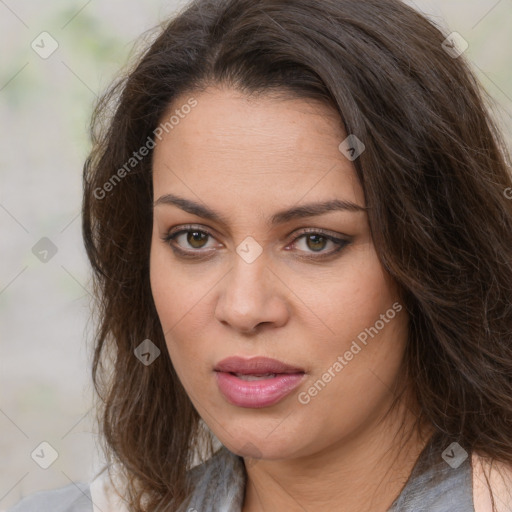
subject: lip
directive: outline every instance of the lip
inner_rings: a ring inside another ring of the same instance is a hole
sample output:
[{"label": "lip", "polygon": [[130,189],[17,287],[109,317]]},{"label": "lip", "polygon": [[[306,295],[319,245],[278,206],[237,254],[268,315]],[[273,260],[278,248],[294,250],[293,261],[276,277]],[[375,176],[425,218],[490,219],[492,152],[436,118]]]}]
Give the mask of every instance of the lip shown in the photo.
[{"label": "lip", "polygon": [[[272,406],[286,397],[303,381],[306,375],[303,369],[289,365],[277,360],[263,357],[257,357],[249,359],[238,357],[230,357],[219,362],[215,367],[216,381],[219,389],[229,403],[236,406],[250,408],[260,408]],[[276,376],[252,381],[246,381],[238,377],[235,373],[246,375],[261,375],[269,373],[276,374]]]},{"label": "lip", "polygon": [[305,373],[304,369],[295,366],[289,365],[275,359],[264,357],[254,357],[249,359],[237,356],[233,356],[222,360],[215,366],[214,370],[217,371],[229,373],[237,373],[249,375],[254,375],[270,373],[275,373],[279,374],[288,373]]}]

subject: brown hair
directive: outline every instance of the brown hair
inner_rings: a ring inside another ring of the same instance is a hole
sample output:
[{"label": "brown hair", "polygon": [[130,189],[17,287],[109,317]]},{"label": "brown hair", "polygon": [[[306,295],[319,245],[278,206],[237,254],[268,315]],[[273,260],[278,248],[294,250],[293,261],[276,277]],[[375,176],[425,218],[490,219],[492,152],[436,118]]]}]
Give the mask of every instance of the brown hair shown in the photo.
[{"label": "brown hair", "polygon": [[[210,85],[224,84],[249,94],[276,92],[324,101],[339,113],[347,134],[355,134],[367,148],[354,164],[365,195],[373,241],[382,265],[401,287],[410,330],[403,366],[404,382],[411,380],[420,411],[419,422],[431,424],[450,441],[495,460],[512,463],[512,203],[504,193],[512,184],[507,165],[511,158],[485,106],[489,100],[462,56],[452,58],[441,45],[447,36],[429,20],[397,0],[195,0],[170,21],[125,77],[116,82],[98,103],[92,121],[93,149],[84,166],[83,237],[93,270],[99,318],[92,373],[98,397],[99,418],[108,459],[120,462],[126,473],[131,510],[175,510],[189,494],[185,474],[201,436],[200,419],[181,384],[170,360],[150,289],[149,256],[152,227],[152,154],[127,167],[133,152],[148,144],[172,101],[181,94],[199,92]],[[151,366],[144,366],[134,355],[134,349],[149,338],[163,353]]]}]

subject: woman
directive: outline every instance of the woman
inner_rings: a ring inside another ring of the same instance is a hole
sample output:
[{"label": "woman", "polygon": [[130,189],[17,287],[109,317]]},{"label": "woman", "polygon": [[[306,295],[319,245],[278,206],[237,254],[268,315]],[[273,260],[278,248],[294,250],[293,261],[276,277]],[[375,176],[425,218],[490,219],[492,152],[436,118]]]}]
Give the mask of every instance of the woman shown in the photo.
[{"label": "woman", "polygon": [[[94,148],[84,167],[83,233],[95,277],[100,319],[92,374],[100,400],[100,418],[113,484],[105,473],[93,483],[34,494],[13,510],[79,510],[178,511],[342,510],[347,511],[512,511],[512,203],[505,194],[512,184],[505,145],[487,113],[479,86],[453,41],[415,11],[396,0],[196,0],[171,21],[124,80],[116,84],[98,106],[93,124]],[[108,123],[101,122],[112,104],[115,111]]]}]

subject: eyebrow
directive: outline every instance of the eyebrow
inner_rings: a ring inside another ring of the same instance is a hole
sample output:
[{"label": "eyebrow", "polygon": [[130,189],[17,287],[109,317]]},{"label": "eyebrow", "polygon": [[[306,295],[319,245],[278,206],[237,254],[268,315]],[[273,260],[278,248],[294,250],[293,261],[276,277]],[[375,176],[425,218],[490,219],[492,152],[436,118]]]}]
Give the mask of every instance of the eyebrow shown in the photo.
[{"label": "eyebrow", "polygon": [[[291,220],[321,215],[335,211],[366,212],[368,208],[349,201],[336,199],[323,202],[311,203],[281,211],[273,215],[270,219],[269,224],[273,226],[287,222]],[[152,206],[155,207],[161,205],[174,205],[191,214],[214,221],[224,225],[228,225],[228,220],[222,215],[206,206],[184,198],[171,194],[165,194],[157,199]]]}]

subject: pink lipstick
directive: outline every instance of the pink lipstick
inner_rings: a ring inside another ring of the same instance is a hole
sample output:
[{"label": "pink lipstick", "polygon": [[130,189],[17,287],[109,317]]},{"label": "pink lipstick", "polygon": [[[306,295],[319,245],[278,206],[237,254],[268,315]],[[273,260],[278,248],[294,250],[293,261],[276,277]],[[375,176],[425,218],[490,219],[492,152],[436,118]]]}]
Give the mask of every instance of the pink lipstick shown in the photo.
[{"label": "pink lipstick", "polygon": [[230,403],[239,407],[258,408],[268,407],[277,403],[293,391],[302,381],[305,377],[305,371],[301,368],[289,365],[277,360],[263,357],[256,357],[249,359],[238,357],[229,357],[219,362],[215,367],[217,383],[221,392]]}]

